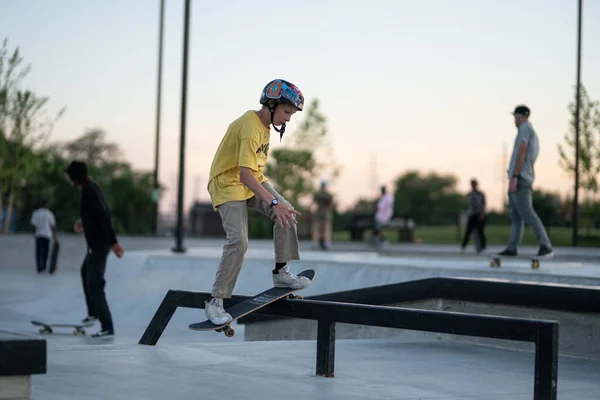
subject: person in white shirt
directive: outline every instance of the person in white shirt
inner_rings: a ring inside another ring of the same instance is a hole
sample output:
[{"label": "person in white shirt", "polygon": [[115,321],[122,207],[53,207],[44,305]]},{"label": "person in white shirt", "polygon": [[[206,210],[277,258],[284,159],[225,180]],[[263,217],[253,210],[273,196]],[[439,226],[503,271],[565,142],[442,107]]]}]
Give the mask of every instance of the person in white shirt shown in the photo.
[{"label": "person in white shirt", "polygon": [[389,223],[392,218],[394,210],[394,196],[392,193],[388,193],[385,186],[381,186],[381,196],[377,203],[377,210],[375,216],[375,224],[374,231],[376,238],[381,244],[384,240],[382,228],[385,224]]},{"label": "person in white shirt", "polygon": [[46,268],[50,246],[50,240],[52,239],[57,243],[55,215],[50,210],[45,207],[42,207],[34,211],[31,218],[31,223],[36,242],[36,254],[37,272],[40,273],[44,272]]}]

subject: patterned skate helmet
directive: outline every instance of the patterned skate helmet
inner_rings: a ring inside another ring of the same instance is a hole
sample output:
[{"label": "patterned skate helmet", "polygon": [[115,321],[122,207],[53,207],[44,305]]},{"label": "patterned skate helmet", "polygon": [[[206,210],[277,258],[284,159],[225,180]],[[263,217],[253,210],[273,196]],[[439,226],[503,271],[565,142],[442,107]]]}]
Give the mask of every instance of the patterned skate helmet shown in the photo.
[{"label": "patterned skate helmet", "polygon": [[275,79],[267,84],[261,93],[260,104],[267,105],[269,100],[275,101],[276,103],[289,104],[295,107],[300,111],[303,111],[304,100],[304,96],[298,87],[287,81],[280,79]]}]

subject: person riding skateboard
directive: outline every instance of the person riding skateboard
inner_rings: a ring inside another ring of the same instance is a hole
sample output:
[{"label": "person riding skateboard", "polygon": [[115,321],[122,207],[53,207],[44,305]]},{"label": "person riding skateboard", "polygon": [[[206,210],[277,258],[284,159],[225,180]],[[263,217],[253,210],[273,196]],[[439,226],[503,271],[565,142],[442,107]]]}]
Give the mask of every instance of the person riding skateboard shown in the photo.
[{"label": "person riding skateboard", "polygon": [[87,251],[81,269],[81,275],[88,314],[82,321],[82,323],[92,322],[98,319],[102,325],[100,331],[90,336],[96,338],[109,338],[114,337],[114,328],[111,313],[105,296],[105,274],[107,257],[111,250],[120,259],[125,252],[117,240],[111,221],[110,212],[100,188],[88,175],[87,165],[80,161],[73,161],[68,166],[66,172],[74,187],[78,188],[81,192],[80,219],[75,222],[74,231],[78,233],[83,232],[87,246]]},{"label": "person riding skateboard", "polygon": [[509,203],[511,227],[510,237],[507,247],[496,255],[500,256],[513,257],[518,256],[518,246],[523,236],[524,224],[530,225],[540,246],[536,257],[552,258],[554,254],[552,243],[542,222],[533,207],[532,198],[532,188],[535,178],[534,165],[539,153],[539,139],[529,119],[531,112],[527,106],[518,104],[513,113],[517,133],[508,171],[509,185]]},{"label": "person riding skateboard", "polygon": [[248,245],[248,222],[247,209],[251,208],[275,221],[274,228],[275,267],[272,271],[272,279],[275,287],[299,289],[309,286],[310,282],[306,277],[299,277],[292,273],[287,263],[292,260],[299,260],[299,247],[296,224],[296,216],[301,214],[273,188],[263,173],[267,160],[270,142],[271,124],[282,140],[286,125],[297,111],[303,111],[304,97],[299,88],[287,81],[277,78],[267,84],[261,93],[260,100],[262,107],[258,110],[248,110],[230,124],[217,150],[211,165],[208,189],[213,207],[220,215],[227,240],[222,253],[212,290],[212,298],[204,304],[206,317],[215,325],[224,324],[232,320],[232,316],[223,309],[223,299],[230,298],[236,283]]}]

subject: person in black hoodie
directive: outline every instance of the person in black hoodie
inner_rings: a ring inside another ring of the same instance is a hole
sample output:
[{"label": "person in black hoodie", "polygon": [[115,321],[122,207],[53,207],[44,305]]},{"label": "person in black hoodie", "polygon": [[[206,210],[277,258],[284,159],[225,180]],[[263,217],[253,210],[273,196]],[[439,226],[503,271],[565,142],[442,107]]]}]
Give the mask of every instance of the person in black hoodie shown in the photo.
[{"label": "person in black hoodie", "polygon": [[74,225],[74,230],[79,233],[83,231],[87,246],[87,252],[81,268],[81,275],[88,312],[88,316],[81,321],[84,323],[99,320],[101,324],[101,330],[90,336],[98,338],[109,338],[114,336],[114,328],[104,289],[105,285],[104,277],[107,258],[111,249],[118,258],[122,257],[124,252],[117,240],[111,221],[110,212],[100,188],[88,175],[86,163],[79,161],[72,161],[66,171],[73,185],[81,191],[80,218]]}]

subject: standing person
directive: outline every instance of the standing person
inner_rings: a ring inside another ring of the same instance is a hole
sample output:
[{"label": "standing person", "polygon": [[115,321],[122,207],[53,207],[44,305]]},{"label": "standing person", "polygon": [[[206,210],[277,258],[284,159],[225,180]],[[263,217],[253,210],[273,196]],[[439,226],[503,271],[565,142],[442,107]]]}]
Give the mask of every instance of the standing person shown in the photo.
[{"label": "standing person", "polygon": [[254,209],[274,221],[274,235],[275,267],[272,271],[273,286],[298,289],[306,287],[310,282],[307,278],[297,276],[291,272],[288,262],[299,259],[298,241],[295,215],[301,215],[269,183],[264,173],[270,142],[270,125],[283,136],[286,124],[297,111],[302,111],[305,98],[298,88],[289,82],[277,79],[268,83],[262,92],[260,99],[261,109],[247,111],[230,124],[216,152],[211,167],[208,189],[214,209],[220,214],[227,241],[224,246],[213,287],[211,300],[205,304],[206,317],[214,324],[223,324],[232,320],[232,316],[223,309],[223,298],[230,298],[238,277],[248,245],[248,223],[247,208]]},{"label": "standing person", "polygon": [[313,202],[316,206],[313,216],[313,246],[315,249],[318,245],[323,249],[329,249],[331,246],[332,226],[333,212],[333,196],[327,189],[327,181],[322,178],[320,189],[313,194]]},{"label": "standing person", "polygon": [[31,222],[33,233],[35,237],[35,248],[37,271],[39,275],[46,270],[50,247],[51,238],[56,243],[58,243],[56,228],[56,223],[54,214],[44,205],[36,210],[32,213]]},{"label": "standing person", "polygon": [[511,225],[511,232],[508,247],[497,255],[504,256],[517,256],[519,243],[522,238],[525,222],[531,227],[539,244],[538,257],[553,257],[552,245],[545,229],[532,204],[532,186],[535,178],[534,167],[539,151],[539,142],[538,137],[529,119],[530,110],[527,106],[518,105],[513,112],[515,124],[518,130],[508,171],[509,183],[509,201]]},{"label": "standing person", "polygon": [[486,249],[486,239],[484,231],[486,214],[486,201],[484,193],[478,190],[478,181],[472,178],[471,183],[472,191],[467,195],[467,199],[469,216],[467,224],[467,228],[463,239],[461,249],[464,251],[471,235],[475,230],[476,234],[476,246],[478,254]]},{"label": "standing person", "polygon": [[379,243],[383,243],[385,240],[382,229],[384,225],[390,222],[392,218],[394,210],[394,195],[387,192],[386,186],[381,186],[381,196],[377,203],[377,210],[374,219],[374,228],[375,238]]},{"label": "standing person", "polygon": [[114,326],[104,290],[106,282],[104,278],[107,258],[111,249],[118,258],[122,257],[124,252],[117,240],[112,226],[110,212],[100,188],[88,175],[87,167],[85,163],[78,161],[72,161],[66,171],[73,185],[81,191],[80,218],[74,225],[74,230],[79,233],[83,231],[87,246],[87,252],[81,268],[81,274],[88,315],[82,322],[86,323],[98,319],[102,325],[100,331],[92,335],[92,337],[103,338],[110,338],[114,336]]}]

